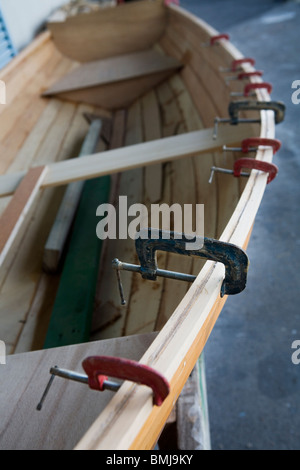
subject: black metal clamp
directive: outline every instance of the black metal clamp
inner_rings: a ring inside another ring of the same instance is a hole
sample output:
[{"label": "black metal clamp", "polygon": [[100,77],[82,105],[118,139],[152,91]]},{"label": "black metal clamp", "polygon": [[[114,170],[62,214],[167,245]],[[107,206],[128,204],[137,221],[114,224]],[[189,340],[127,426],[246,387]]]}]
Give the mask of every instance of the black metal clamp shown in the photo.
[{"label": "black metal clamp", "polygon": [[237,125],[241,123],[261,123],[261,119],[240,119],[238,114],[242,111],[266,111],[270,110],[274,111],[275,115],[275,124],[279,124],[284,120],[286,107],[285,107],[284,103],[276,101],[253,101],[250,100],[246,101],[241,101],[231,102],[228,108],[229,118],[223,118],[215,117],[215,123],[213,139],[217,139],[218,125],[221,123],[228,123],[232,125]]},{"label": "black metal clamp", "polygon": [[[191,238],[179,233],[148,228],[139,232],[136,236],[136,250],[141,266],[121,262],[115,258],[112,264],[117,273],[120,293],[123,306],[125,302],[119,270],[126,270],[140,273],[144,279],[155,281],[158,276],[168,278],[190,282],[194,282],[196,276],[170,271],[158,269],[156,257],[156,251],[162,251],[179,254],[187,256],[196,256],[217,262],[222,262],[225,266],[225,278],[221,287],[221,296],[238,294],[245,289],[246,285],[249,262],[247,254],[242,249],[235,245],[206,237],[197,237]],[[190,248],[193,243],[198,247],[195,250],[191,249],[186,249],[188,245]]]}]

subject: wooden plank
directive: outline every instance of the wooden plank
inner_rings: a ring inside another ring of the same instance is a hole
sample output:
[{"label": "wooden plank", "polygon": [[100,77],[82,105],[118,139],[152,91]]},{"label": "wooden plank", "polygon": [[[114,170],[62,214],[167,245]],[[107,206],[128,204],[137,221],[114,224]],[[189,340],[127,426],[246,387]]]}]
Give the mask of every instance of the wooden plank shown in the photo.
[{"label": "wooden plank", "polygon": [[[187,66],[181,74],[197,107],[205,125],[213,121],[214,117],[226,112],[227,106],[229,89],[225,85],[224,77],[218,72],[220,82],[216,81],[217,74],[212,67],[211,64],[206,62],[206,57],[199,59],[208,50],[197,43],[196,34],[192,35],[189,30],[185,37],[185,42],[179,41],[183,31],[183,25],[179,35],[178,29],[169,31],[163,42],[167,52],[170,53],[170,43],[165,41],[166,37],[172,37],[172,48],[173,54],[177,48],[176,56],[183,54],[187,49],[190,53]],[[216,213],[215,221],[212,212],[209,217],[205,217],[205,230],[208,236],[213,236],[218,239],[236,204],[241,193],[240,188],[239,179],[225,179],[223,175],[215,174],[214,186],[209,185],[206,175],[209,170],[209,165],[221,166],[229,169],[233,167],[234,162],[236,158],[235,154],[227,152],[225,159],[220,152],[200,161],[195,159],[195,173],[199,182],[198,186],[201,199],[206,208],[208,203],[213,207]],[[209,84],[219,92],[208,94],[207,89]],[[215,205],[211,204],[213,196],[217,200]],[[252,126],[248,126],[249,132],[255,132]],[[235,184],[235,193],[233,188]]]},{"label": "wooden plank", "polygon": [[[75,215],[80,199],[84,185],[84,182],[75,182],[68,186],[63,199],[51,231],[45,246],[43,260],[43,267],[45,271],[53,273],[57,271],[63,254],[66,243]],[[100,135],[102,124],[101,120],[98,119],[93,121],[82,147],[79,157],[83,157],[90,154],[94,151]]]},{"label": "wooden plank", "polygon": [[[147,142],[161,138],[161,121],[160,110],[154,89],[152,90],[142,98],[143,121],[145,140]],[[145,193],[146,201],[152,203],[156,203],[161,200],[163,188],[163,174],[162,163],[145,168]]]},{"label": "wooden plank", "polygon": [[97,416],[108,403],[113,396],[113,392],[108,391],[101,393],[90,390],[88,386],[59,378],[56,378],[41,411],[35,410],[50,378],[49,369],[56,365],[62,368],[83,373],[81,363],[87,356],[102,355],[122,357],[138,361],[157,336],[154,334],[120,338],[103,341],[92,342],[80,345],[7,356],[6,365],[0,368],[0,376],[1,382],[6,384],[1,389],[0,412],[1,416],[0,429],[1,438],[0,443],[0,450],[72,450],[84,432],[86,432]]},{"label": "wooden plank", "polygon": [[90,62],[86,64],[81,65],[54,84],[48,90],[43,93],[44,96],[51,96],[66,92],[82,89],[111,84],[134,79],[148,75],[166,71],[172,71],[179,68],[183,65],[172,57],[161,54],[154,49],[150,49],[144,51],[97,61]]},{"label": "wooden plank", "polygon": [[[15,241],[0,271],[0,286],[1,292],[0,297],[1,337],[4,337],[9,350],[13,352],[23,329],[40,280],[43,249],[63,195],[64,187],[52,190],[41,191],[33,213],[24,223],[24,228]],[[20,156],[21,160],[17,159],[13,169],[25,168],[27,157],[29,166],[38,166],[68,157],[77,156],[83,139],[88,129],[87,124],[80,112],[91,108],[85,107],[78,107],[68,104],[59,107],[57,114],[51,113],[43,116],[43,125],[34,129],[33,135],[28,136],[28,144]],[[54,299],[50,296],[45,299],[43,306],[44,313],[48,310]],[[41,349],[44,338],[42,338]],[[9,311],[10,315],[5,314]]]},{"label": "wooden plank", "polygon": [[[88,341],[90,333],[94,300],[96,288],[102,242],[95,234],[95,214],[98,204],[107,203],[109,199],[110,185],[110,176],[94,179],[85,184],[72,231],[72,236],[66,256],[60,282],[53,309],[44,347],[49,348],[80,343]],[[104,143],[100,142],[100,146],[104,149]],[[96,206],[90,202],[95,201]]]},{"label": "wooden plank", "polygon": [[[0,297],[0,310],[3,320],[5,310],[9,309],[11,313],[4,326],[1,322],[1,333],[9,343],[12,353],[16,347],[19,353],[43,348],[45,338],[59,280],[53,275],[49,276],[42,274],[42,262],[43,250],[63,196],[65,187],[58,190],[48,190],[41,193],[34,215],[29,222],[23,239],[15,243],[9,257],[7,265],[2,267],[0,274],[0,286],[4,282]],[[42,120],[29,137],[24,148],[16,162],[16,169],[23,166],[27,159],[29,164],[39,165],[45,158],[53,161],[77,156],[89,127],[82,114],[86,112],[92,112],[93,108],[86,106],[73,107],[71,114],[69,108],[54,100],[49,106],[50,113],[45,113]],[[53,142],[52,146],[43,145],[46,136]],[[19,283],[22,278],[22,289],[18,288]],[[59,130],[55,126],[54,121],[59,125]],[[60,105],[58,109],[55,103]]]},{"label": "wooden plank", "polygon": [[47,167],[37,167],[30,170],[21,183],[4,213],[2,215],[0,221],[1,230],[0,239],[0,266],[3,264],[4,260],[21,228],[23,223],[33,204],[41,186],[43,180],[47,171]]},{"label": "wooden plank", "polygon": [[[243,139],[249,137],[249,131],[246,126],[220,126],[217,139],[213,140],[213,129],[208,129],[202,130],[127,147],[123,149],[112,150],[102,154],[96,154],[85,157],[84,162],[81,159],[56,163],[48,165],[48,172],[44,181],[42,187],[46,187],[63,185],[75,181],[83,180],[153,164],[170,161],[180,158],[203,154],[209,151],[219,150],[224,145],[235,145],[240,144]],[[25,173],[0,176],[0,196],[4,196],[13,194]]]},{"label": "wooden plank", "polygon": [[23,327],[19,332],[16,343],[11,349],[11,354],[17,354],[41,350],[43,347],[44,341],[47,334],[47,330],[53,306],[52,298],[54,300],[59,286],[60,279],[59,275],[48,275],[44,273],[40,276],[40,281],[37,283],[36,290],[26,318],[23,322]]},{"label": "wooden plank", "polygon": [[[178,75],[171,78],[168,83],[162,85],[159,92],[161,104],[164,110],[166,131],[170,133],[183,133],[187,131],[193,131],[203,127],[199,117],[195,113],[195,106],[191,101],[184,84]],[[195,207],[195,204],[204,202],[199,196],[200,187],[198,187],[199,183],[195,169],[195,162],[199,159],[195,158],[183,159],[172,162],[170,171],[171,175],[171,195],[170,204],[175,203],[180,204],[182,208],[187,202]],[[165,324],[176,307],[180,302],[189,288],[190,284],[165,278],[163,285],[163,294],[155,326],[156,330],[160,330]],[[167,254],[166,259],[166,269],[173,271],[182,272],[192,275],[192,269],[194,262],[192,258],[184,256],[176,256]],[[204,167],[210,164],[210,159],[207,154],[204,159],[200,158],[200,162]],[[203,180],[207,171],[204,171]]]},{"label": "wooden plank", "polygon": [[72,101],[82,103],[82,102],[91,104],[109,110],[116,110],[120,108],[125,108],[129,106],[137,99],[157,85],[165,80],[174,73],[175,69],[169,69],[134,78],[121,81],[117,81],[111,84],[107,83],[100,85],[91,86],[86,88],[82,88],[56,93],[52,95],[68,101]]},{"label": "wooden plank", "polygon": [[[103,10],[68,18],[65,22],[48,23],[55,45],[62,54],[74,60],[81,62],[87,62],[146,49],[150,47],[160,38],[164,31],[167,19],[167,15],[166,10],[160,2],[148,0],[131,3],[125,3],[115,8]],[[80,36],[77,34],[80,29]]]},{"label": "wooden plank", "polygon": [[[93,339],[99,339],[112,338],[124,335],[127,316],[130,315],[130,295],[132,287],[134,284],[134,274],[129,272],[122,278],[124,294],[128,300],[126,306],[122,308],[116,280],[116,275],[111,266],[111,261],[117,256],[122,253],[126,253],[126,259],[132,263],[136,263],[136,250],[130,238],[115,240],[109,240],[109,251],[112,256],[107,256],[105,262],[103,262],[96,295],[93,328]],[[119,195],[127,195],[127,201],[129,206],[139,203],[143,200],[143,168],[138,168],[133,170],[123,172],[120,180]],[[128,113],[125,136],[125,146],[131,146],[143,142],[142,115],[140,99],[128,109]]]}]

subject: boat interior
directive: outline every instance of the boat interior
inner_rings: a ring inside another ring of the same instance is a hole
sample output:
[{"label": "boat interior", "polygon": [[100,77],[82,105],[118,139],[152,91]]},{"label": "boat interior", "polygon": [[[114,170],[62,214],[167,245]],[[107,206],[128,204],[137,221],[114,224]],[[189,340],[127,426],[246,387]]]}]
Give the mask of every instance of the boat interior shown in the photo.
[{"label": "boat interior", "polygon": [[[112,108],[69,99],[58,95],[44,96],[45,92],[66,77],[86,66],[61,55],[48,33],[44,33],[24,56],[19,58],[17,66],[13,64],[4,72],[9,106],[1,108],[1,172],[6,174],[78,156],[90,125],[87,115],[101,117],[104,124],[96,151],[100,151],[141,143],[212,127],[216,116],[226,116],[231,90],[243,91],[239,82],[226,83],[220,67],[228,66],[229,55],[220,46],[206,47],[208,32],[190,24],[188,20],[172,11],[168,16],[163,34],[152,46],[150,51],[163,59],[175,58],[177,65],[165,79],[153,72],[147,75],[148,83],[138,90],[138,97],[123,105],[123,97],[113,90],[115,102]],[[43,348],[63,269],[63,264],[56,273],[47,273],[43,268],[44,249],[66,187],[44,189],[11,249],[0,272],[1,337],[5,337],[9,355]],[[205,236],[218,239],[225,228],[245,186],[245,180],[216,173],[210,185],[209,180],[212,165],[231,168],[238,155],[220,151],[122,172],[112,177],[109,200],[117,204],[119,195],[128,197],[128,205],[144,203],[150,210],[150,204],[205,204]],[[150,282],[133,273],[122,273],[126,306],[121,305],[116,275],[111,266],[112,259],[118,258],[129,263],[136,263],[136,251],[133,239],[118,240],[104,240],[101,250],[90,334],[91,340],[133,335],[160,330],[190,287],[188,283],[166,279]],[[159,268],[191,274],[198,274],[204,262],[195,258],[160,252],[158,256]],[[114,75],[113,82],[122,74],[116,64],[128,56],[123,55],[94,62],[98,67],[111,61],[112,68],[104,69],[104,74]],[[97,223],[96,210],[101,201],[96,189],[89,202],[95,216],[87,222],[90,239],[94,238]],[[125,77],[126,85],[136,92],[138,79],[133,69],[131,77]],[[137,66],[147,59],[148,49],[137,53]],[[1,213],[6,209],[11,197],[0,199]],[[83,262],[85,256],[78,251],[76,257]],[[129,59],[136,60],[135,53],[130,52]],[[64,308],[68,310],[68,303],[63,300]]]}]

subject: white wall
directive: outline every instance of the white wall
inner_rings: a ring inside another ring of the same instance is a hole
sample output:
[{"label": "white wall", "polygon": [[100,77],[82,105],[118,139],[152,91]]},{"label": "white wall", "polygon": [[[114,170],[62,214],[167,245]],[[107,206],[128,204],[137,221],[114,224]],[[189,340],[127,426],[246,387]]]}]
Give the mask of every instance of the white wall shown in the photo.
[{"label": "white wall", "polygon": [[8,28],[15,48],[19,51],[32,41],[37,32],[40,30],[46,19],[56,8],[68,2],[68,0],[0,0],[0,6]]}]

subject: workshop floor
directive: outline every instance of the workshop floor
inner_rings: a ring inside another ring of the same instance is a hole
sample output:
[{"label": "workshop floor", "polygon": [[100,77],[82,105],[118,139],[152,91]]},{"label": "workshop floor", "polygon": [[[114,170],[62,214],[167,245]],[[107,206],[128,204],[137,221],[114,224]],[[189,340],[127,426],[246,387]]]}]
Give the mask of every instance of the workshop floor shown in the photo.
[{"label": "workshop floor", "polygon": [[292,342],[300,339],[300,311],[299,307],[300,277],[300,210],[300,106],[291,102],[293,80],[300,80],[300,3],[295,1],[255,0],[244,2],[237,0],[181,0],[181,5],[202,18],[221,32],[229,33],[232,41],[244,55],[256,58],[256,69],[264,71],[264,80],[273,83],[272,99],[286,102],[287,110],[285,122],[276,127],[276,137],[282,141],[282,148],[273,161],[279,168],[279,176],[267,189],[257,217],[248,251],[250,266],[247,289],[243,293],[228,300],[205,348],[205,352],[212,449],[300,450],[300,365],[292,364]]}]

